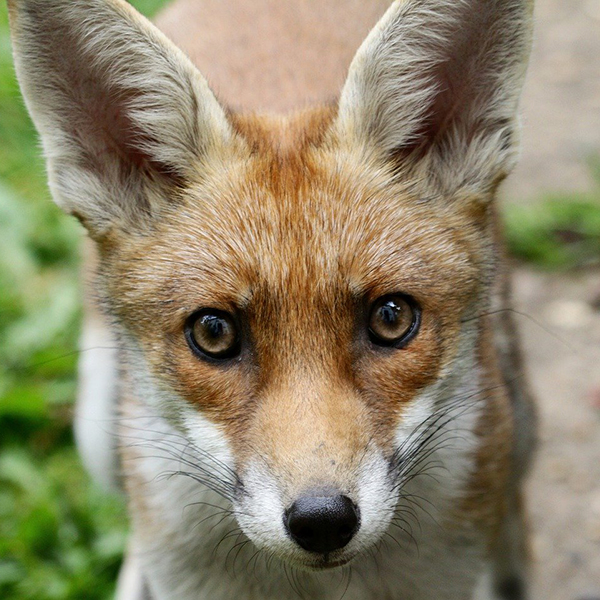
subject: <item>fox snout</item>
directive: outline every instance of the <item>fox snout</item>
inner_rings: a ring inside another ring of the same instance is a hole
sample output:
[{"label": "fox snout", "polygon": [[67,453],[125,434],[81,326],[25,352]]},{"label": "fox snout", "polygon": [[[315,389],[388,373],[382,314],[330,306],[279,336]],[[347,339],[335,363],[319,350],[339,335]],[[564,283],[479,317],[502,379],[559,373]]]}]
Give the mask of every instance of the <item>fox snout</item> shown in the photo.
[{"label": "fox snout", "polygon": [[361,505],[364,500],[360,474],[364,469],[361,458],[369,452],[369,439],[358,431],[356,424],[361,422],[359,400],[349,393],[343,394],[330,383],[328,394],[322,386],[303,386],[297,383],[295,393],[286,387],[284,403],[280,393],[267,394],[260,400],[261,408],[247,434],[250,440],[245,446],[254,448],[247,456],[247,464],[240,467],[240,478],[242,485],[237,513],[241,527],[260,547],[275,550],[299,566],[318,568],[346,562],[356,554],[355,546],[361,530]]},{"label": "fox snout", "polygon": [[344,565],[381,538],[393,517],[396,502],[390,482],[389,471],[382,456],[370,455],[360,468],[349,470],[345,488],[324,485],[305,489],[292,495],[285,491],[283,482],[277,480],[282,474],[252,468],[244,480],[244,491],[234,504],[237,520],[242,529],[258,548],[272,552],[285,561],[307,570],[320,570]]},{"label": "fox snout", "polygon": [[241,490],[235,507],[237,520],[246,534],[257,545],[300,567],[312,570],[342,565],[378,540],[388,526],[395,504],[390,463],[381,440],[377,440],[365,414],[364,404],[357,393],[343,392],[330,381],[328,386],[315,386],[318,390],[297,383],[295,393],[286,388],[284,403],[279,394],[267,394],[260,400],[261,408],[247,434],[251,440],[244,445],[253,449],[240,467]]}]

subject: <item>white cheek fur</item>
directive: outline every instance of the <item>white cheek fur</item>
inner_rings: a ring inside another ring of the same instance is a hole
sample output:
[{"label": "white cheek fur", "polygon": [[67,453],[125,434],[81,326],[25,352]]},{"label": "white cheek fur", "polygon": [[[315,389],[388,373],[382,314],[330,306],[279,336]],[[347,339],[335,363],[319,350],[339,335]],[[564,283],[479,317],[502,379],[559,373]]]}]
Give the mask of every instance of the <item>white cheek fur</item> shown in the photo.
[{"label": "white cheek fur", "polygon": [[477,441],[474,430],[481,411],[480,392],[480,372],[475,360],[475,334],[465,330],[459,345],[457,355],[437,381],[423,392],[408,406],[401,423],[397,428],[395,438],[398,451],[399,468],[404,471],[402,478],[406,479],[406,485],[400,484],[400,493],[427,498],[427,511],[420,511],[423,515],[428,512],[440,514],[460,494],[474,468]]}]

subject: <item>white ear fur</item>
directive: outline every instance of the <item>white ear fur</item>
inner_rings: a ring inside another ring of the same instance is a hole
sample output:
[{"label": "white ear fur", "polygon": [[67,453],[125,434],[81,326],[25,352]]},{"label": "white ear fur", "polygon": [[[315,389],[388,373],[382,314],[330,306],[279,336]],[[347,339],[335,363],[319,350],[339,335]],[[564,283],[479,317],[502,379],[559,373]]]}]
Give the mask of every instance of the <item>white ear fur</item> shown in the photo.
[{"label": "white ear fur", "polygon": [[164,202],[164,189],[186,180],[209,149],[228,140],[231,133],[225,114],[202,77],[188,59],[152,25],[123,0],[8,0],[17,74],[28,107],[41,138],[47,160],[50,185],[55,200],[64,209],[77,215],[93,233],[100,235],[116,221],[138,222]]},{"label": "white ear fur", "polygon": [[509,172],[515,159],[518,102],[528,59],[531,41],[532,0],[396,0],[356,53],[341,95],[336,126],[338,137],[388,157],[392,156],[435,177],[445,193],[452,193],[465,186],[472,188],[490,187]]}]

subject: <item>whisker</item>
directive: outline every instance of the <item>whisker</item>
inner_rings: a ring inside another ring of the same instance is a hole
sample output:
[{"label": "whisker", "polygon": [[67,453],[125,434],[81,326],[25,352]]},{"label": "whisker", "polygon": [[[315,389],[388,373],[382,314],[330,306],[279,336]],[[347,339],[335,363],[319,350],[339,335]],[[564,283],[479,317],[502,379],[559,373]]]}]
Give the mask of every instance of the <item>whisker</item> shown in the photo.
[{"label": "whisker", "polygon": [[95,350],[118,350],[119,347],[103,346],[94,347],[74,350],[67,353],[61,354],[49,359],[28,365],[19,367],[8,364],[6,366],[7,371],[15,373],[26,373],[51,363],[82,354]]},{"label": "whisker", "polygon": [[[350,587],[351,582],[352,578],[352,567],[348,565],[347,572],[348,574],[346,584],[343,592],[340,598],[340,600],[344,599]],[[344,569],[344,574],[346,570],[347,569]]]},{"label": "whisker", "polygon": [[231,537],[238,535],[242,532],[241,528],[239,526],[233,528],[224,534],[219,541],[215,546],[211,554],[212,558],[216,559],[217,552],[223,542]]},{"label": "whisker", "polygon": [[553,330],[548,327],[531,315],[523,311],[521,311],[512,307],[505,307],[496,309],[462,320],[461,323],[467,323],[482,317],[491,316],[508,312],[527,319],[538,327],[554,339],[562,344],[568,349],[575,354],[579,354],[581,352]]},{"label": "whisker", "polygon": [[[487,388],[475,390],[473,393],[448,399],[441,407],[415,427],[394,452],[390,461],[390,471],[394,479],[391,491],[392,495],[399,492],[393,517],[390,522],[391,526],[396,528],[413,541],[418,553],[419,545],[412,527],[405,517],[408,517],[417,524],[421,533],[420,512],[426,514],[437,526],[441,526],[429,509],[436,510],[436,506],[431,500],[420,495],[401,491],[412,481],[418,477],[429,477],[434,481],[438,481],[434,474],[436,470],[447,470],[447,467],[435,456],[442,450],[450,448],[456,443],[467,439],[468,430],[449,426],[455,421],[479,406],[483,406],[484,400],[505,384],[495,384]],[[513,381],[522,376],[517,375]]]}]

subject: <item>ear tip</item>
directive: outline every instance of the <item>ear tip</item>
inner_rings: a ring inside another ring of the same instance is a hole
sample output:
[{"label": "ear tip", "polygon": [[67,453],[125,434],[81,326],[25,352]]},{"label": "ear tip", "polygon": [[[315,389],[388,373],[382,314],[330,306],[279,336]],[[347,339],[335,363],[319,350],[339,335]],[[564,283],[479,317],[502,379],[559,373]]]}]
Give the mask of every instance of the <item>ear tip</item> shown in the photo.
[{"label": "ear tip", "polygon": [[7,0],[7,4],[8,12],[10,18],[13,19],[16,17],[16,13],[21,3],[21,0]]},{"label": "ear tip", "polygon": [[127,0],[88,0],[84,2],[80,0],[6,0],[8,8],[9,14],[16,13],[23,10],[32,9],[43,7],[51,9],[68,8],[72,8],[76,9],[111,7],[109,6],[124,8],[129,11],[138,12]]}]

